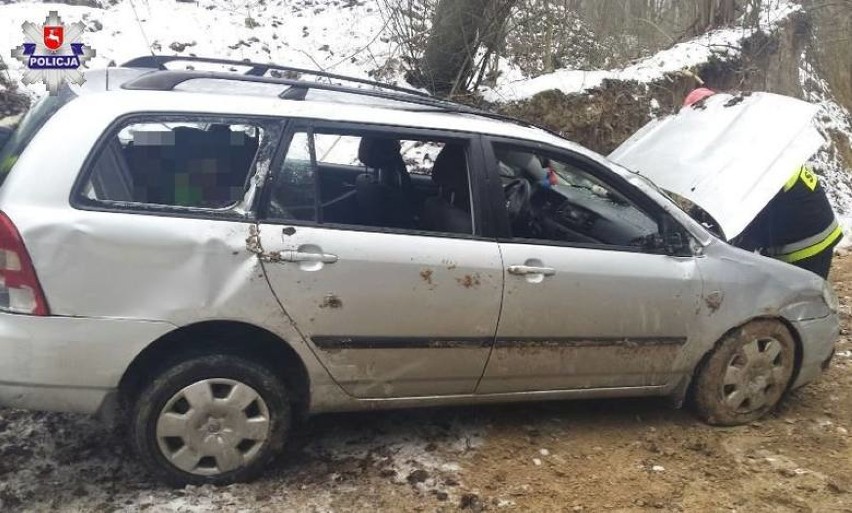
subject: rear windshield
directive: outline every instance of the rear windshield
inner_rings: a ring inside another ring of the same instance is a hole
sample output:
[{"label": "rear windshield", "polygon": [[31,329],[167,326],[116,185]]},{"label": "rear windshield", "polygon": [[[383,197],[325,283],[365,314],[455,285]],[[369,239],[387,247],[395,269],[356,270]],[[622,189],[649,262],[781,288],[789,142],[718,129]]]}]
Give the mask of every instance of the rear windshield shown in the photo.
[{"label": "rear windshield", "polygon": [[21,154],[37,133],[51,117],[64,105],[76,96],[69,87],[62,87],[57,95],[44,97],[35,104],[24,117],[10,137],[0,150],[0,186],[2,184]]}]

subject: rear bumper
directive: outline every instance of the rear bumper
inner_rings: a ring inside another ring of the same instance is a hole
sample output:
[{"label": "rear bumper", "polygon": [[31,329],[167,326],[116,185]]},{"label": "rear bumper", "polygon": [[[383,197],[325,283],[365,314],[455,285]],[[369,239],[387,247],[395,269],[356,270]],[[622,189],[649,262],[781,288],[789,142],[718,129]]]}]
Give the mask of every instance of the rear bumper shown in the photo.
[{"label": "rear bumper", "polygon": [[826,367],[834,352],[835,343],[839,336],[839,320],[837,315],[833,314],[823,318],[793,322],[802,342],[802,359],[800,369],[792,388],[798,388],[816,379]]},{"label": "rear bumper", "polygon": [[168,323],[130,320],[60,317],[39,317],[0,313],[0,407],[91,413],[96,412],[110,392],[116,388],[122,375],[135,357],[149,344],[176,327]]}]

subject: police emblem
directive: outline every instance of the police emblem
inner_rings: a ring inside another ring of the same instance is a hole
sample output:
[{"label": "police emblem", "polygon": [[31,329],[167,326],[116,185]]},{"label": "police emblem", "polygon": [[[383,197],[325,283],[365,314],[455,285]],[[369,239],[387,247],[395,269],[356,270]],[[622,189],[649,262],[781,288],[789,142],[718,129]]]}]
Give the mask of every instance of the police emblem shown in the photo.
[{"label": "police emblem", "polygon": [[41,27],[31,22],[26,22],[22,24],[25,41],[23,45],[12,50],[12,56],[24,63],[27,69],[22,78],[23,84],[30,84],[40,81],[44,82],[50,95],[55,95],[63,81],[81,84],[86,80],[78,69],[97,53],[79,41],[84,31],[84,23],[78,22],[64,25],[57,11],[49,11],[49,15]]}]

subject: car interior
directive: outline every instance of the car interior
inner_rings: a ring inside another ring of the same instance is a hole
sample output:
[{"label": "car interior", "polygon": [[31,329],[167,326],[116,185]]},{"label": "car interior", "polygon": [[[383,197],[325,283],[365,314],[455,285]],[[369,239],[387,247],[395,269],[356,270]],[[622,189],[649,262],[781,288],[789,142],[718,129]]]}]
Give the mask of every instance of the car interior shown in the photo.
[{"label": "car interior", "polygon": [[[357,225],[381,228],[398,228],[439,232],[469,234],[473,232],[466,151],[464,144],[457,141],[403,140],[381,136],[351,136],[336,134],[315,134],[314,148],[320,198],[315,202],[316,189],[309,148],[307,132],[294,136],[274,188],[270,202],[270,216],[277,219],[319,220],[323,223]],[[332,148],[323,152],[324,147]]]},{"label": "car interior", "polygon": [[525,239],[554,240],[563,242],[646,247],[653,243],[659,232],[658,223],[631,203],[623,194],[579,166],[509,146],[495,145],[495,154],[497,158],[513,237]]},{"label": "car interior", "polygon": [[202,124],[174,126],[143,123],[127,127],[109,141],[94,163],[87,195],[88,199],[203,208],[226,208],[241,200],[245,191],[245,183],[258,149],[261,131],[254,127],[235,127],[225,124]]}]

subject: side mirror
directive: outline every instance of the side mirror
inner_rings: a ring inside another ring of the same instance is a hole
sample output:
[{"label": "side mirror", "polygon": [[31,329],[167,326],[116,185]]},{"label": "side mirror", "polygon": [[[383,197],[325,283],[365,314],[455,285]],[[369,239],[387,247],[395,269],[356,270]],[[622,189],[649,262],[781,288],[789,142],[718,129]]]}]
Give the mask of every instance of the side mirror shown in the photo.
[{"label": "side mirror", "polygon": [[688,239],[684,234],[678,231],[674,231],[663,234],[655,233],[644,238],[642,246],[645,250],[664,254],[672,256],[688,256],[692,255]]},{"label": "side mirror", "polygon": [[682,226],[673,219],[667,216],[662,219],[660,226],[659,244],[656,248],[669,256],[689,256],[693,255],[689,237]]},{"label": "side mirror", "polygon": [[667,255],[676,256],[688,256],[692,254],[689,246],[688,240],[681,231],[674,231],[665,234],[663,237],[663,242],[662,247]]}]

